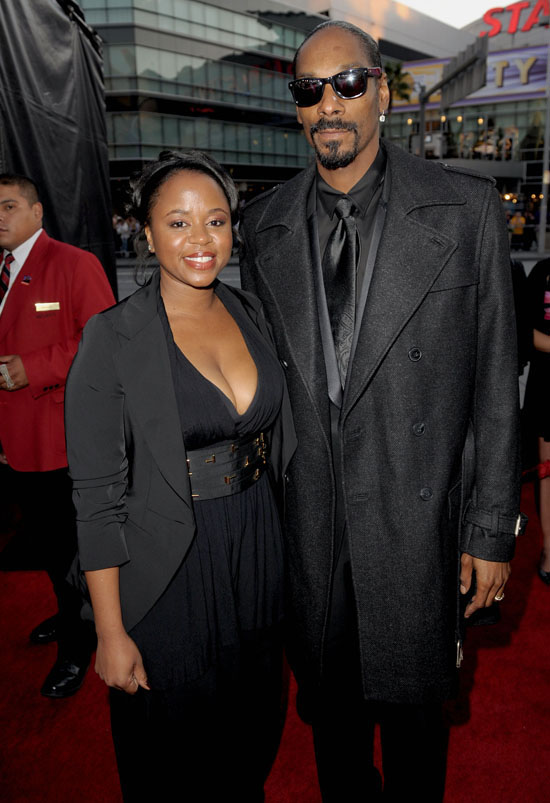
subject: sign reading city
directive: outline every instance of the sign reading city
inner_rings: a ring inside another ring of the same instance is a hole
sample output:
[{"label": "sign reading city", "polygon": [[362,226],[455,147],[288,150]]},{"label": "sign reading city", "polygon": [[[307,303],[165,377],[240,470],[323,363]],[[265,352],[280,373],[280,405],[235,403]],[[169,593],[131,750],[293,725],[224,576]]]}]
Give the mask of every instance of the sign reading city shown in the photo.
[{"label": "sign reading city", "polygon": [[[520,49],[500,50],[487,54],[486,65],[485,85],[469,95],[459,102],[461,106],[475,105],[481,102],[501,102],[519,99],[544,97],[546,90],[546,76],[548,49],[546,45]],[[431,60],[403,63],[403,71],[410,88],[409,100],[394,98],[393,105],[395,109],[415,111],[419,103],[418,86],[430,87],[438,84],[442,79],[444,66],[449,61]],[[428,108],[438,108],[443,102],[441,96],[437,93],[430,97]],[[452,105],[458,103],[458,95],[456,101],[447,101]]]},{"label": "sign reading city", "polygon": [[[481,31],[480,36],[494,37],[502,32],[513,34],[519,31],[528,32],[535,26],[545,24],[544,18],[550,16],[550,0],[537,0],[533,2],[523,1],[515,2],[503,7],[497,7],[490,9],[483,15],[483,20],[491,29]],[[520,16],[528,9],[531,9],[520,29]],[[503,30],[503,23],[509,13],[508,27]]]}]

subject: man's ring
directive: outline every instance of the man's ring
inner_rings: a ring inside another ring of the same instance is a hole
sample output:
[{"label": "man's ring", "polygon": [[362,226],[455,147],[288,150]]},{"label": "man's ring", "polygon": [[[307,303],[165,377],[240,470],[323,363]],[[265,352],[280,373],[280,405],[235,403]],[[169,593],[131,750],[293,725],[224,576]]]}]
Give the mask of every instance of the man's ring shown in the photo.
[{"label": "man's ring", "polygon": [[504,593],[501,593],[501,594],[494,597],[494,600],[498,602],[502,601],[504,598]]}]

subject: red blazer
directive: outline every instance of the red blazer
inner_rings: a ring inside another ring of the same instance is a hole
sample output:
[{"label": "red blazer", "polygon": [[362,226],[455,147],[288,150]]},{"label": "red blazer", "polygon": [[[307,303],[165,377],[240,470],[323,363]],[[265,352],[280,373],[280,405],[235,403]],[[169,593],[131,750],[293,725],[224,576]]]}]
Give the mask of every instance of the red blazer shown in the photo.
[{"label": "red blazer", "polygon": [[[49,471],[67,466],[64,426],[64,403],[65,381],[79,343],[83,327],[91,316],[116,302],[100,262],[91,253],[53,239],[42,231],[9,293],[0,318],[0,355],[20,354],[26,371],[30,386],[14,392],[0,391],[0,443],[10,466],[18,471]],[[46,303],[59,308],[41,310],[35,305]]]}]

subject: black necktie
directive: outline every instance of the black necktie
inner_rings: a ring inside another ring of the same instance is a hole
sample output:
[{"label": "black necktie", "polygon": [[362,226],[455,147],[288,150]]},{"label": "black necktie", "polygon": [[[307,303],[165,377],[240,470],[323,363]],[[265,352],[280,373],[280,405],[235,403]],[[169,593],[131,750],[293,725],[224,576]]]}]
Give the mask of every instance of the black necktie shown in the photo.
[{"label": "black necktie", "polygon": [[15,260],[12,254],[8,252],[5,252],[5,256],[2,268],[0,274],[0,302],[2,301],[7,292],[9,288],[10,280],[10,269],[11,263]]},{"label": "black necktie", "polygon": [[323,260],[323,273],[327,303],[341,380],[344,385],[351,349],[355,322],[357,246],[357,231],[355,219],[352,215],[356,208],[350,198],[343,196],[338,201],[335,207],[335,213],[339,220],[328,241]]}]

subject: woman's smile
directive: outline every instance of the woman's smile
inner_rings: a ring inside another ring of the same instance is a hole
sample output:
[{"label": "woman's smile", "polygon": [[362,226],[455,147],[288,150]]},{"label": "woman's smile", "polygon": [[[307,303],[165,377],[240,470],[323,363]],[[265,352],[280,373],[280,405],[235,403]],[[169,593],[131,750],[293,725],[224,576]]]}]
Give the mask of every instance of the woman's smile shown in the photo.
[{"label": "woman's smile", "polygon": [[198,270],[209,270],[213,268],[216,263],[216,254],[210,251],[206,252],[198,252],[185,256],[184,259],[188,264]]}]

